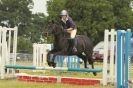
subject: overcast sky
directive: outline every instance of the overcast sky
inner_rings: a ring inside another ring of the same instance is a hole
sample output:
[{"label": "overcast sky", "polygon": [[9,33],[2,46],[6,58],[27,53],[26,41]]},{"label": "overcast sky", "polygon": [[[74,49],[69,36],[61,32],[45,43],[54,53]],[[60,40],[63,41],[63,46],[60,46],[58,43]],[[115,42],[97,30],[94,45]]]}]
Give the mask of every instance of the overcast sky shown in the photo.
[{"label": "overcast sky", "polygon": [[49,1],[47,0],[33,0],[34,4],[33,11],[32,9],[33,13],[43,12],[41,13],[44,13],[45,15],[49,15],[47,14],[46,1]]}]

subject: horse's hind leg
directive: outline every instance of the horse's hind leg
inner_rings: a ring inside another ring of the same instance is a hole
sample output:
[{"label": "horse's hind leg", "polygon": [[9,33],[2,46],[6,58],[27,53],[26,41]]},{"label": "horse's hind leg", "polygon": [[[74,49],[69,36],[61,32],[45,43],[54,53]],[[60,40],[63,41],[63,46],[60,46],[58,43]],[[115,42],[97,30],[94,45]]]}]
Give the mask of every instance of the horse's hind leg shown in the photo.
[{"label": "horse's hind leg", "polygon": [[[84,54],[79,54],[78,57],[83,59],[84,63],[84,67],[87,68],[87,61],[88,61],[90,65],[91,63],[92,69],[94,69],[94,65],[93,60],[91,57],[83,55]],[[98,75],[96,73],[96,72],[93,72],[94,76]]]},{"label": "horse's hind leg", "polygon": [[[93,70],[94,68],[94,62],[92,57],[88,56],[88,63],[91,64],[92,68]],[[92,73],[96,76],[97,75],[96,72],[94,72]]]},{"label": "horse's hind leg", "polygon": [[84,67],[87,68],[87,60],[85,55],[81,54],[79,54],[78,57],[81,58],[84,62]]}]

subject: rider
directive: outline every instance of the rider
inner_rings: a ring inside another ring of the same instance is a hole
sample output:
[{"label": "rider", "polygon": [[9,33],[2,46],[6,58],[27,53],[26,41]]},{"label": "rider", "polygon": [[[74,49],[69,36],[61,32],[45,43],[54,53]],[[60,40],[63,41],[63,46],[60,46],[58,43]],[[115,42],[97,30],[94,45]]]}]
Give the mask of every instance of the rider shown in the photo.
[{"label": "rider", "polygon": [[61,23],[63,27],[64,31],[70,33],[70,38],[68,42],[69,42],[69,47],[68,48],[70,52],[72,49],[73,52],[77,52],[77,50],[75,46],[75,38],[77,30],[76,26],[74,22],[70,16],[69,16],[67,11],[66,10],[62,10],[60,14],[61,18]]}]

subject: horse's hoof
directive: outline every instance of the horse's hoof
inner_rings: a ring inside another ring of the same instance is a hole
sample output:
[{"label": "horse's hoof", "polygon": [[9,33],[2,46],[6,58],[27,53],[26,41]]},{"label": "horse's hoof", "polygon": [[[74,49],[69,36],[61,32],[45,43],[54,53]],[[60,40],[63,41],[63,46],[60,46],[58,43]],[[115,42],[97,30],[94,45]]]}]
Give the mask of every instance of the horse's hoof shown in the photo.
[{"label": "horse's hoof", "polygon": [[107,73],[110,73],[110,70],[107,70]]},{"label": "horse's hoof", "polygon": [[93,75],[96,76],[98,74],[95,72],[93,72]]},{"label": "horse's hoof", "polygon": [[56,63],[53,63],[52,66],[54,69],[56,67]]},{"label": "horse's hoof", "polygon": [[51,63],[48,62],[48,66],[52,66]]}]

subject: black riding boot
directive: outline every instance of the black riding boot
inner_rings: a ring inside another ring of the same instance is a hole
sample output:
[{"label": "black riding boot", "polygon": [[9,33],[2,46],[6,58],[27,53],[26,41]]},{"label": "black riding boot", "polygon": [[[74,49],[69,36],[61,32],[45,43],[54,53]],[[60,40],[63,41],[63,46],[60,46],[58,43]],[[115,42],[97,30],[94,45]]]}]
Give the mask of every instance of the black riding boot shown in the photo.
[{"label": "black riding boot", "polygon": [[72,52],[72,40],[70,39],[68,39],[68,45],[69,43],[67,51],[70,53]]},{"label": "black riding boot", "polygon": [[75,46],[75,38],[71,39],[71,42],[72,52],[77,52],[77,50]]},{"label": "black riding boot", "polygon": [[68,42],[69,43],[68,50],[69,53],[76,52],[77,52],[77,50],[75,46],[75,39],[69,39]]}]

